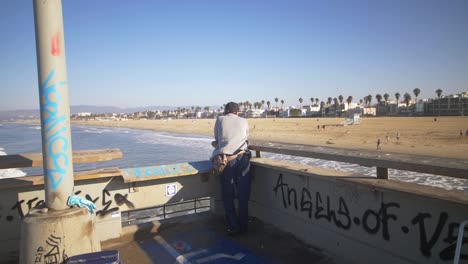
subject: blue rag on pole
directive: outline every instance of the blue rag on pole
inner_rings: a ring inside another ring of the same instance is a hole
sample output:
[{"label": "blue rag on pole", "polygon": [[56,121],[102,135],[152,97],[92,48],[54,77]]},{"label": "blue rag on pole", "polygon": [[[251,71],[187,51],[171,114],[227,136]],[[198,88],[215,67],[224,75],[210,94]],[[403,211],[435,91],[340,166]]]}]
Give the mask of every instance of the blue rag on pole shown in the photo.
[{"label": "blue rag on pole", "polygon": [[76,205],[80,207],[86,207],[90,213],[94,213],[94,211],[96,208],[95,204],[92,202],[81,196],[75,195],[71,195],[68,199],[67,204],[68,206],[72,206]]}]

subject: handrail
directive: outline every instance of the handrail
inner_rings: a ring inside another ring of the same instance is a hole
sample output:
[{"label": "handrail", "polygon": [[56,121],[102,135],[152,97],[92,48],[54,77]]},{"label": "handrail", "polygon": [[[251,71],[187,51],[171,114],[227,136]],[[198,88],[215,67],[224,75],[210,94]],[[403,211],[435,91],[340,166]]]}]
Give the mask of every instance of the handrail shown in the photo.
[{"label": "handrail", "polygon": [[318,146],[258,141],[250,142],[249,149],[256,151],[259,158],[261,151],[282,154],[343,162],[351,163],[369,167],[377,167],[377,174],[378,178],[388,179],[388,168],[402,170],[433,174],[446,176],[464,179],[468,179],[468,160],[436,157],[408,154],[392,153],[388,152],[364,150],[352,150]]},{"label": "handrail", "polygon": [[[42,153],[28,153],[24,154],[20,154],[6,155],[0,156],[0,169],[18,168],[25,167],[30,167],[43,166]],[[122,158],[122,152],[118,149],[96,149],[92,150],[73,151],[73,163],[85,163],[105,161],[113,160]]]}]

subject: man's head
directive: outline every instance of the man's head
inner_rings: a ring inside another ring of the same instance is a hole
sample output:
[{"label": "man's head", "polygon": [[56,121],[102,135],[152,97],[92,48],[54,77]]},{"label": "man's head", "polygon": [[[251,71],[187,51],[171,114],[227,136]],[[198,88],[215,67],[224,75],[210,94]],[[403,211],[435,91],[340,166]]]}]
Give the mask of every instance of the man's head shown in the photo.
[{"label": "man's head", "polygon": [[239,111],[239,105],[237,103],[233,102],[230,102],[226,104],[224,114],[225,112],[225,116],[226,115],[230,113],[232,113],[237,114]]}]

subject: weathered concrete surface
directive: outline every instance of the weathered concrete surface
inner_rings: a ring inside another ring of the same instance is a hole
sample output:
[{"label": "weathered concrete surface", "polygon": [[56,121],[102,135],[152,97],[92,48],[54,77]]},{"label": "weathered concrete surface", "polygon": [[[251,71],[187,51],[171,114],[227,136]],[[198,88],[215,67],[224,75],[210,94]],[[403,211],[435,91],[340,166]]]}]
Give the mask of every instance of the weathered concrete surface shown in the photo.
[{"label": "weathered concrete surface", "polygon": [[61,263],[71,256],[87,253],[96,252],[101,250],[101,246],[95,230],[95,216],[89,213],[86,208],[75,208],[57,211],[51,211],[44,208],[33,210],[23,219],[21,229],[20,263],[24,264],[33,263]]},{"label": "weathered concrete surface", "polygon": [[[214,196],[218,186],[215,178],[205,174],[198,174],[201,170],[191,170],[187,172],[182,172],[180,176],[174,176],[174,174],[166,174],[164,170],[158,175],[147,177],[144,174],[142,178],[134,182],[124,182],[121,171],[115,168],[76,173],[75,178],[75,194],[85,197],[94,202],[97,208],[96,213],[96,230],[101,241],[119,237],[121,230],[121,212],[189,200],[197,198]],[[19,245],[21,221],[31,208],[44,204],[44,188],[41,176],[28,176],[14,179],[0,179],[0,234],[0,254],[3,258],[0,263],[6,262],[10,259],[17,264]],[[132,171],[146,172],[145,168],[132,168]],[[173,193],[166,195],[168,187],[175,188]],[[196,168],[196,163],[191,163]]]},{"label": "weathered concrete surface", "polygon": [[[250,213],[266,222],[273,224],[283,230],[287,230],[310,244],[320,246],[336,255],[347,257],[347,263],[452,263],[459,222],[468,219],[468,194],[401,182],[384,180],[341,172],[264,159],[255,159],[253,163],[253,177]],[[462,256],[463,261],[468,261],[468,251],[465,246]],[[465,234],[464,244],[468,243],[468,234]]]}]

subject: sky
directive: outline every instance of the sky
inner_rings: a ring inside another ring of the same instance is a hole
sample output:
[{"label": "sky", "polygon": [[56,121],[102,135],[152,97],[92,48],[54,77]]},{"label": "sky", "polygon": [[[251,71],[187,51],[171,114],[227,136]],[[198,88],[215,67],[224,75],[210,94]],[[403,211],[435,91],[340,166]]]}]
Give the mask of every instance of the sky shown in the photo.
[{"label": "sky", "polygon": [[[63,10],[68,84],[70,105],[86,105],[132,107],[163,105],[172,106],[198,106],[221,105],[230,101],[239,102],[270,101],[274,107],[274,98],[285,101],[285,105],[299,105],[299,97],[303,98],[305,105],[313,97],[325,101],[328,97],[353,96],[355,102],[367,95],[388,93],[393,100],[395,92],[413,94],[414,87],[421,90],[420,98],[435,97],[435,90],[442,89],[444,95],[468,91],[468,0],[417,0],[321,1],[269,0],[265,1],[181,0],[128,1],[112,0],[62,0]],[[1,0],[0,17],[0,111],[18,109],[39,109],[33,6],[32,0]]]}]

